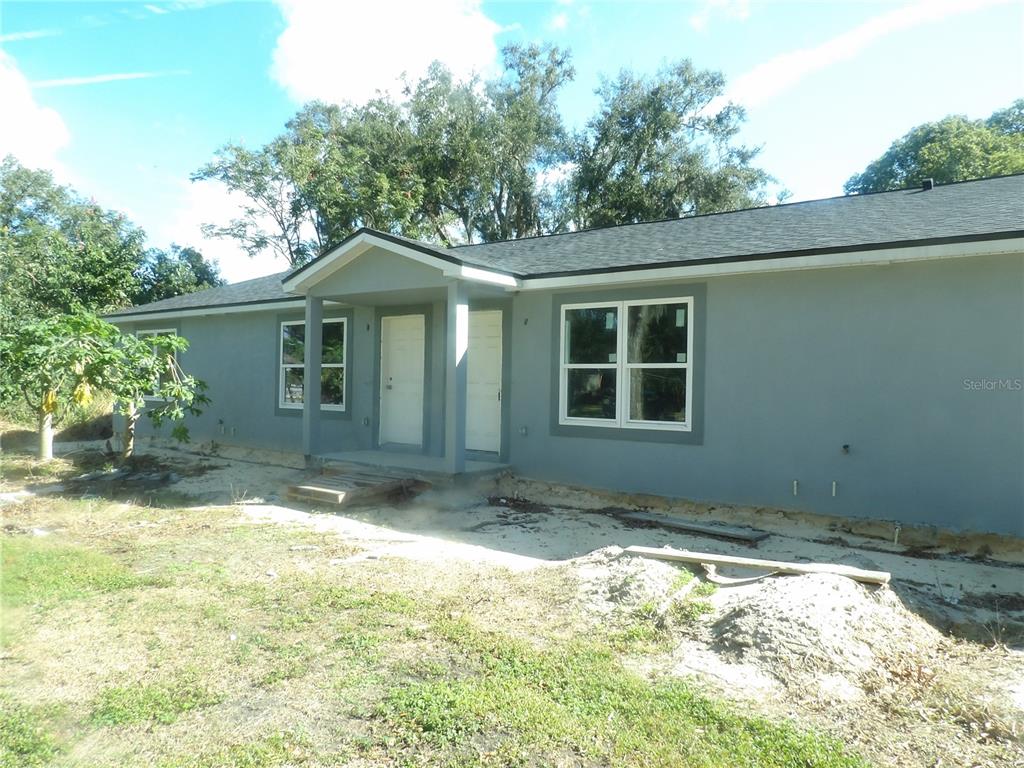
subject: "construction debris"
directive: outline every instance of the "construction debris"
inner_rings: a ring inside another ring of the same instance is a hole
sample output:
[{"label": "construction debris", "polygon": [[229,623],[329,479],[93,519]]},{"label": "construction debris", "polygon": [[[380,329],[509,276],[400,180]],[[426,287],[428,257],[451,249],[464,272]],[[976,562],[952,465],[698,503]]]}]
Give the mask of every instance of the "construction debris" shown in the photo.
[{"label": "construction debris", "polygon": [[717,524],[703,524],[689,521],[673,516],[611,508],[606,511],[622,519],[633,522],[655,525],[713,537],[734,540],[753,545],[769,536],[769,532],[747,527],[740,527]]},{"label": "construction debris", "polygon": [[685,562],[703,565],[728,566],[763,569],[779,573],[792,574],[819,574],[824,573],[845,576],[859,582],[882,585],[890,583],[891,574],[887,572],[866,570],[838,564],[800,563],[768,560],[680,550],[669,548],[658,548],[638,546],[630,546],[623,551],[628,554],[675,562]]}]

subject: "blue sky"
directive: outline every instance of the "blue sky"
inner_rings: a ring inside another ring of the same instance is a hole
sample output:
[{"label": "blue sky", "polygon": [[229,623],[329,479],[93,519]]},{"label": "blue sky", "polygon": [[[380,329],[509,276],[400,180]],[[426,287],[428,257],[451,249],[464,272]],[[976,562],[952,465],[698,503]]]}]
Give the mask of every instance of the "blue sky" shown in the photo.
[{"label": "blue sky", "polygon": [[277,2],[5,2],[0,5],[0,95],[5,112],[0,122],[0,155],[12,152],[28,165],[52,168],[58,177],[109,207],[121,209],[146,230],[153,245],[194,244],[219,261],[226,277],[235,281],[285,268],[268,257],[251,260],[227,241],[203,241],[198,225],[206,221],[227,221],[238,204],[213,184],[191,184],[187,178],[223,143],[236,140],[255,146],[273,137],[305,99],[361,99],[376,89],[392,89],[400,72],[418,73],[435,57],[460,74],[494,72],[500,46],[513,41],[548,41],[571,49],[578,77],[562,96],[562,110],[570,125],[581,126],[593,109],[599,79],[626,67],[645,74],[682,57],[726,74],[730,96],[749,110],[742,141],[764,147],[760,162],[797,200],[841,194],[843,183],[912,126],[956,112],[980,118],[1024,95],[1024,4],[1008,0],[815,1],[695,0],[688,2],[475,2],[471,0],[377,0],[355,3],[284,0]]}]

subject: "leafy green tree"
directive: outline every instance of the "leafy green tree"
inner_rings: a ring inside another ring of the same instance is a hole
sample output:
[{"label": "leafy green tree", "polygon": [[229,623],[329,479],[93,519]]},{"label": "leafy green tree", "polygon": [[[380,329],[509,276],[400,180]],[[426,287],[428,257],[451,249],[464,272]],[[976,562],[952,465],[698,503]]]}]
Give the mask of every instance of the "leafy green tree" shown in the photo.
[{"label": "leafy green tree", "polygon": [[52,459],[53,419],[69,407],[73,401],[84,403],[90,399],[98,377],[97,360],[102,354],[106,340],[90,334],[92,318],[78,315],[61,315],[25,325],[16,334],[0,333],[0,385],[6,398],[19,394],[38,417],[39,457],[44,460]]},{"label": "leafy green tree", "polygon": [[917,126],[892,144],[889,149],[862,172],[851,177],[843,187],[848,195],[905,188],[917,185],[925,178],[931,178],[938,183],[947,183],[1014,173],[1024,172],[1024,98],[1005,109],[998,111],[986,120],[971,120],[961,115],[950,116],[938,121]]},{"label": "leafy green tree", "polygon": [[625,71],[598,90],[602,106],[577,138],[574,153],[575,169],[567,186],[575,227],[583,228],[685,216],[766,204],[764,185],[772,179],[766,172],[751,165],[760,150],[733,144],[745,116],[743,108],[729,104],[715,111],[708,108],[724,93],[725,81],[720,73],[697,69],[686,59],[647,79]]},{"label": "leafy green tree", "polygon": [[[134,453],[136,427],[142,413],[157,427],[168,421],[176,422],[170,436],[182,442],[189,441],[189,434],[184,422],[186,415],[198,416],[210,401],[205,394],[207,387],[205,382],[186,373],[179,364],[176,358],[188,348],[188,341],[179,335],[158,335],[139,338],[134,335],[117,332],[101,363],[98,386],[114,395],[115,411],[125,417],[122,435],[122,457],[128,460]],[[109,327],[104,332],[109,334]]]},{"label": "leafy green tree", "polygon": [[241,216],[224,225],[205,224],[204,235],[236,239],[251,257],[269,249],[295,267],[307,262],[329,244],[339,240],[358,227],[365,226],[415,236],[420,233],[416,225],[423,186],[408,157],[412,136],[398,107],[382,98],[358,108],[309,103],[288,123],[284,134],[257,151],[237,145],[224,146],[211,162],[192,175],[193,180],[217,180],[246,200]]},{"label": "leafy green tree", "polygon": [[271,145],[254,151],[237,144],[229,144],[219,149],[214,159],[191,176],[193,181],[216,180],[246,201],[242,207],[240,216],[223,225],[204,224],[202,229],[205,236],[235,239],[251,258],[269,249],[295,267],[311,259],[324,244],[323,235],[317,225],[317,214],[288,174],[279,154],[282,147]]},{"label": "leafy green tree", "polygon": [[387,98],[379,97],[359,107],[329,105],[319,102],[308,104],[287,124],[285,134],[273,143],[289,176],[301,191],[303,198],[315,213],[318,242],[330,244],[338,241],[361,226],[418,237],[419,208],[422,198],[422,181],[413,164],[411,153],[414,137],[404,110]]},{"label": "leafy green tree", "polygon": [[457,83],[445,67],[436,62],[418,83],[407,86],[407,107],[415,140],[411,151],[415,170],[422,180],[423,192],[420,208],[425,236],[444,245],[471,241],[479,213],[485,203],[481,182],[489,172],[490,148],[487,100],[477,79]]},{"label": "leafy green tree", "polygon": [[138,305],[225,284],[219,272],[218,264],[206,260],[197,249],[172,244],[169,251],[158,249],[148,249],[145,253],[143,262],[136,271],[136,276],[139,282],[139,288],[131,303]]},{"label": "leafy green tree", "polygon": [[3,300],[0,304],[0,329],[10,329],[27,320],[84,309],[100,312],[126,306],[139,289],[136,271],[142,259],[144,234],[119,213],[104,209],[91,200],[84,200],[67,188],[55,184],[49,172],[26,169],[10,156],[0,162],[0,279],[3,285]]},{"label": "leafy green tree", "polygon": [[504,52],[504,76],[482,85],[476,80],[457,84],[445,68],[436,63],[421,81],[407,85],[403,101],[381,96],[363,105],[334,106],[313,101],[288,122],[284,134],[257,151],[231,144],[221,149],[214,160],[192,175],[193,180],[216,180],[247,199],[241,216],[224,225],[206,225],[207,235],[235,238],[251,256],[269,248],[295,266],[362,226],[448,244],[524,236],[548,232],[552,197],[540,182],[544,170],[566,159],[566,142],[555,99],[559,90],[574,75],[566,53],[553,48],[509,46]]},{"label": "leafy green tree", "polygon": [[[199,415],[201,406],[209,402],[204,393],[207,385],[183,372],[177,364],[176,355],[188,347],[183,337],[167,336],[140,338],[121,332],[114,326],[87,312],[53,316],[21,326],[17,332],[0,332],[0,394],[7,396],[18,392],[37,415],[39,431],[39,457],[44,460],[52,459],[53,420],[74,403],[86,405],[99,389],[115,396],[117,410],[125,415],[124,456],[131,457],[134,446],[134,432],[141,410],[158,425],[169,419],[179,422],[173,434],[180,439],[187,439],[187,431],[180,422],[186,414]],[[146,401],[146,395],[153,395],[158,399]]]},{"label": "leafy green tree", "polygon": [[406,83],[401,100],[381,96],[361,106],[306,105],[288,124],[284,134],[257,151],[230,145],[192,178],[221,181],[250,201],[242,216],[224,226],[209,226],[208,233],[237,239],[251,255],[270,248],[297,266],[361,225],[449,245],[511,239],[592,226],[689,215],[764,203],[768,174],[752,165],[759,151],[735,143],[745,113],[734,104],[709,112],[709,105],[724,93],[721,74],[696,70],[688,60],[647,79],[625,72],[601,89],[602,108],[579,136],[568,136],[556,100],[574,74],[568,52],[551,46],[513,45],[503,49],[503,72],[493,80],[456,82],[449,71],[436,62],[421,80]]},{"label": "leafy green tree", "polygon": [[1019,137],[1024,134],[1024,98],[1017,100],[1007,108],[995,112],[985,121],[987,127],[999,134]]},{"label": "leafy green tree", "polygon": [[559,90],[575,76],[567,52],[553,47],[508,45],[503,51],[504,75],[483,85],[475,79],[456,84],[447,69],[436,63],[422,80],[408,90],[406,108],[411,116],[415,138],[416,168],[425,184],[422,212],[431,234],[444,244],[508,239],[545,233],[561,226],[558,215],[552,215],[552,190],[542,181],[545,171],[568,160],[568,144],[556,101]]}]

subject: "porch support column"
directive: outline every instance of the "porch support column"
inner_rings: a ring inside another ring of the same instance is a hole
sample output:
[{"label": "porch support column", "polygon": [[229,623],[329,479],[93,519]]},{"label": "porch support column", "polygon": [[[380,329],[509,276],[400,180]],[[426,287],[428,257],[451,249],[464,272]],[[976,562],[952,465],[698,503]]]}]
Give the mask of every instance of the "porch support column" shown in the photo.
[{"label": "porch support column", "polygon": [[446,470],[453,474],[465,472],[467,380],[469,324],[469,311],[466,284],[460,281],[454,281],[448,285],[447,302],[446,344],[445,351],[446,361],[445,454]]},{"label": "porch support column", "polygon": [[319,453],[321,413],[320,405],[321,399],[322,330],[323,308],[323,299],[307,295],[305,307],[304,378],[303,414],[303,448],[307,462]]}]

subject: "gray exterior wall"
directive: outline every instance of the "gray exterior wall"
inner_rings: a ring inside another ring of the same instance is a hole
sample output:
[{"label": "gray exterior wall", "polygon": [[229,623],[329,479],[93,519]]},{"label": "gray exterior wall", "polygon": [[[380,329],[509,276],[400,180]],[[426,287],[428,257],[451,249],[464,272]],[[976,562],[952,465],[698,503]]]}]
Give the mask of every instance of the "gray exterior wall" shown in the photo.
[{"label": "gray exterior wall", "polygon": [[[219,443],[285,451],[302,452],[302,410],[279,408],[279,336],[281,320],[303,320],[302,311],[264,311],[118,324],[127,331],[155,328],[172,328],[189,340],[190,348],[178,359],[185,370],[206,382],[211,403],[199,417],[189,417],[187,423],[193,442],[213,440]],[[349,318],[347,333],[346,412],[323,411],[322,446],[325,451],[370,448],[373,435],[370,426],[363,424],[364,417],[372,422],[373,408],[372,386],[373,310],[362,307],[340,312],[327,307],[324,317],[345,316]],[[144,417],[138,424],[141,435],[168,435],[170,426],[156,431]]]},{"label": "gray exterior wall", "polygon": [[527,476],[604,488],[661,494],[697,500],[780,508],[1024,535],[1024,392],[1012,384],[1010,390],[972,389],[975,380],[1024,379],[1024,255],[714,278],[651,288],[592,292],[596,298],[695,295],[697,323],[703,319],[703,351],[696,349],[695,387],[695,433],[645,435],[622,430],[615,441],[601,437],[613,429],[575,427],[559,435],[553,391],[557,375],[557,304],[587,299],[581,290],[519,294],[514,305],[512,352],[513,401],[511,458],[517,470]]},{"label": "gray exterior wall", "polygon": [[[192,442],[214,441],[218,443],[293,452],[302,452],[302,410],[280,408],[280,322],[305,319],[302,310],[274,310],[263,311],[117,323],[126,332],[153,329],[172,329],[189,340],[189,349],[178,359],[183,369],[206,382],[211,403],[199,417],[187,417]],[[440,456],[444,453],[445,368],[444,355],[446,312],[444,302],[380,307],[348,307],[340,309],[325,305],[324,318],[347,318],[346,411],[322,410],[320,445],[322,452],[375,449],[378,445],[381,317],[392,315],[424,314],[426,326],[424,421],[424,453]],[[505,403],[509,403],[511,301],[483,300],[470,309],[505,309]],[[173,424],[156,431],[145,417],[138,424],[138,435],[168,436]],[[507,459],[508,411],[506,407],[501,458]]]},{"label": "gray exterior wall", "polygon": [[[991,381],[1024,379],[1024,255],[721,277],[621,289],[521,292],[504,301],[471,305],[471,309],[505,308],[503,457],[525,476],[609,489],[653,493],[704,501],[769,507],[1024,535],[1024,390],[990,385]],[[694,427],[691,433],[651,432],[557,425],[557,313],[560,302],[683,295],[695,296]],[[119,324],[127,330],[173,327],[192,342],[181,364],[210,385],[211,407],[188,423],[194,439],[301,452],[302,412],[278,409],[279,321],[302,318],[302,314],[266,311]],[[404,307],[348,308],[347,412],[323,412],[322,451],[376,448],[380,316],[409,310],[427,314],[425,452],[440,456],[444,451],[445,303],[419,300]],[[152,432],[147,420],[141,421],[141,433]],[[369,281],[365,288],[389,289]]]}]

